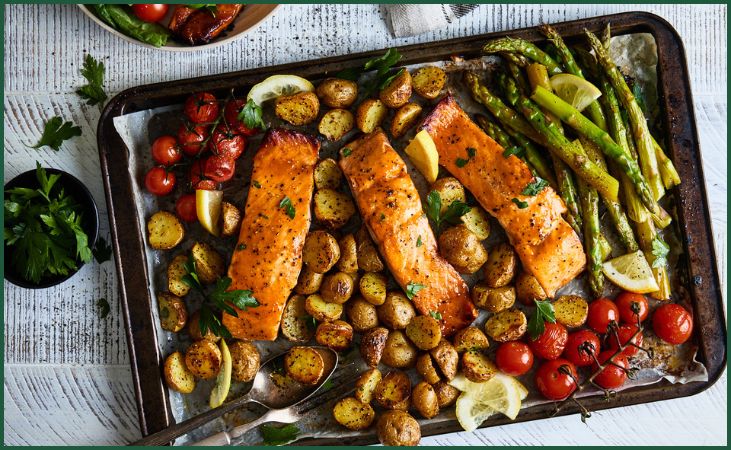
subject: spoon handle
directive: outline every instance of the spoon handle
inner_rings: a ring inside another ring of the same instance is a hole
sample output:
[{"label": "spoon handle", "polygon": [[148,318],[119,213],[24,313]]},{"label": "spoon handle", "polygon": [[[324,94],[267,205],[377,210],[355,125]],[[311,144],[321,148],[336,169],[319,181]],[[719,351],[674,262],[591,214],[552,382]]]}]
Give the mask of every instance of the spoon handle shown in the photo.
[{"label": "spoon handle", "polygon": [[223,431],[210,436],[200,441],[188,445],[197,446],[226,446],[231,444],[232,437],[237,437],[242,435],[261,424],[271,421],[270,417],[273,410],[271,410],[266,413],[255,420],[239,426],[235,428],[235,436],[233,436],[227,431]]}]

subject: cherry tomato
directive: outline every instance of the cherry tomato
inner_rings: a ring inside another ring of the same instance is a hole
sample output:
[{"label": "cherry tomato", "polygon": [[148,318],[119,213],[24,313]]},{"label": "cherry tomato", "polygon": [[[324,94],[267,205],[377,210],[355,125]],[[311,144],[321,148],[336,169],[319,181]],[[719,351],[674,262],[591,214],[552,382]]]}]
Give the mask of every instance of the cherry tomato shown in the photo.
[{"label": "cherry tomato", "polygon": [[190,121],[197,124],[204,123],[209,123],[215,121],[219,114],[220,108],[217,99],[213,94],[206,92],[202,92],[191,95],[186,101],[184,107],[184,114]]},{"label": "cherry tomato", "polygon": [[[617,365],[609,364],[594,378],[594,382],[605,389],[616,389],[622,386],[625,382],[627,378],[627,374],[625,370],[629,368],[629,364],[625,355],[619,354],[613,358],[613,362]],[[607,361],[615,352],[615,350],[606,350],[599,354],[598,359],[601,364]],[[594,370],[598,370],[599,368],[595,363]]]},{"label": "cherry tomato", "polygon": [[209,132],[208,127],[202,125],[190,126],[186,124],[182,124],[178,131],[177,138],[183,152],[192,157],[197,156],[205,150],[202,144],[209,136]]},{"label": "cherry tomato", "polygon": [[522,342],[513,341],[501,343],[496,352],[496,362],[500,370],[504,373],[513,376],[519,376],[528,372],[532,367],[534,359],[533,354],[529,346]]},{"label": "cherry tomato", "polygon": [[692,317],[688,311],[680,305],[674,304],[664,304],[656,309],[653,315],[653,329],[655,333],[659,338],[668,343],[674,345],[682,344],[689,339],[692,333],[693,325]]},{"label": "cherry tomato", "polygon": [[[616,336],[612,333],[608,334],[609,348],[615,351],[620,347],[620,343],[623,345],[629,342],[632,336],[637,330],[637,325],[623,324],[618,327]],[[631,345],[626,347],[622,354],[628,357],[635,356],[639,350],[637,347]],[[641,331],[632,341],[635,345],[640,346],[643,344],[643,335]],[[617,336],[619,339],[619,343],[617,338]]]},{"label": "cherry tomato", "polygon": [[169,5],[167,4],[132,4],[132,10],[136,17],[143,21],[154,23],[162,20],[168,11]]},{"label": "cherry tomato", "polygon": [[[594,363],[594,359],[591,355],[597,356],[600,351],[600,341],[597,335],[593,332],[589,330],[579,330],[569,334],[563,354],[563,357],[579,367],[588,366]],[[586,348],[590,345],[592,349]],[[587,353],[588,350],[592,353]]]},{"label": "cherry tomato", "polygon": [[568,333],[565,327],[558,323],[545,322],[544,332],[535,339],[530,341],[530,347],[534,354],[539,357],[550,360],[554,360],[561,355],[565,347],[568,337]]},{"label": "cherry tomato", "polygon": [[235,170],[235,161],[224,156],[212,155],[206,159],[204,165],[203,165],[205,177],[217,182],[224,182],[229,180],[233,177]]},{"label": "cherry tomato", "polygon": [[169,166],[179,162],[182,158],[182,154],[175,137],[169,135],[165,135],[157,138],[153,143],[151,152],[153,158],[157,163],[165,166]]},{"label": "cherry tomato", "polygon": [[195,190],[217,190],[217,183],[212,180],[200,180],[199,182],[194,185]]},{"label": "cherry tomato", "polygon": [[195,160],[191,165],[189,171],[190,185],[197,188],[197,186],[201,181],[205,181],[204,168],[204,164],[205,160]]},{"label": "cherry tomato", "polygon": [[[647,299],[644,295],[628,292],[625,291],[618,295],[615,302],[619,311],[620,319],[625,323],[632,324],[636,324],[638,316],[640,321],[641,322],[645,320],[649,313],[649,304]],[[636,313],[633,309],[637,309]]]},{"label": "cherry tomato", "polygon": [[176,202],[175,209],[178,217],[187,222],[195,222],[199,219],[197,218],[196,203],[196,194],[188,194],[180,196]]},{"label": "cherry tomato", "polygon": [[159,166],[155,166],[148,171],[145,177],[145,185],[148,191],[155,195],[162,196],[169,194],[174,189],[176,181],[176,177],[173,172],[169,172],[163,167]]},{"label": "cherry tomato", "polygon": [[614,302],[607,298],[601,298],[596,300],[595,300],[589,304],[587,326],[599,334],[603,334],[607,333],[608,328],[610,321],[619,322],[619,311]]},{"label": "cherry tomato", "polygon": [[[577,387],[576,381],[577,375],[576,367],[570,361],[561,358],[544,362],[537,370],[535,376],[535,384],[540,393],[546,398],[550,400],[562,400],[568,397]],[[572,375],[572,377],[562,371],[560,367],[565,367]]]},{"label": "cherry tomato", "polygon": [[210,150],[216,155],[223,156],[236,161],[242,153],[243,153],[246,141],[245,137],[235,133],[229,128],[218,125],[214,131],[209,142]]},{"label": "cherry tomato", "polygon": [[248,137],[257,134],[260,130],[256,128],[252,129],[246,126],[243,121],[239,120],[238,116],[240,112],[247,103],[244,99],[241,99],[229,101],[224,108],[224,118],[227,124],[237,133]]}]

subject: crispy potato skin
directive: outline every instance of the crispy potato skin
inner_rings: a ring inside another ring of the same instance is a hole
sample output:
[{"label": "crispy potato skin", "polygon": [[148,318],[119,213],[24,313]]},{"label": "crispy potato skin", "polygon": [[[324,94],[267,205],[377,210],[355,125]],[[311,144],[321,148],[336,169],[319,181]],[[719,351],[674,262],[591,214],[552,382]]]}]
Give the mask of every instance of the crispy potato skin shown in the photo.
[{"label": "crispy potato skin", "polygon": [[185,304],[179,297],[167,292],[160,292],[157,296],[161,327],[165,330],[173,332],[177,332],[183,329],[186,325],[188,316]]},{"label": "crispy potato skin", "polygon": [[316,385],[324,374],[324,362],[322,357],[318,351],[310,347],[296,346],[291,348],[285,356],[284,361],[284,365],[285,371],[289,377],[303,384],[312,385]]},{"label": "crispy potato skin", "polygon": [[184,227],[178,218],[173,214],[166,211],[159,211],[151,216],[147,223],[148,237],[148,241],[151,247],[158,250],[168,250],[177,246],[182,240],[184,236]]},{"label": "crispy potato skin", "polygon": [[512,307],[515,303],[516,295],[515,287],[507,286],[496,288],[491,288],[482,283],[478,283],[473,287],[472,294],[473,301],[478,308],[485,309],[491,312],[496,313]]},{"label": "crispy potato skin", "polygon": [[379,95],[379,99],[389,108],[399,108],[408,102],[412,93],[412,79],[410,74],[408,71],[404,70],[402,74],[398,76],[382,90]]},{"label": "crispy potato skin", "polygon": [[496,288],[505,286],[511,282],[515,276],[517,264],[517,256],[511,245],[507,243],[500,243],[490,249],[488,259],[483,271],[486,284],[492,288]]},{"label": "crispy potato skin", "polygon": [[504,342],[513,341],[521,338],[527,330],[527,318],[523,312],[515,308],[511,308],[492,315],[487,321],[485,325],[485,332],[489,337],[498,342]]},{"label": "crispy potato skin", "polygon": [[410,415],[406,412],[398,410],[384,412],[379,418],[377,424],[377,432],[379,440],[384,446],[416,446],[420,442],[421,432],[418,422]]},{"label": "crispy potato skin", "polygon": [[354,103],[357,97],[358,91],[357,83],[353,81],[335,78],[327,78],[320,83],[316,90],[316,94],[325,105],[332,108],[348,108]]},{"label": "crispy potato skin", "polygon": [[313,271],[323,274],[329,270],[336,264],[340,257],[340,250],[336,240],[332,235],[325,231],[318,230],[309,233],[305,241],[303,252],[303,262]]},{"label": "crispy potato skin", "polygon": [[261,356],[256,346],[249,342],[243,341],[235,341],[229,345],[229,350],[231,354],[232,362],[232,378],[237,381],[242,382],[252,381],[256,375],[260,367],[261,361]]},{"label": "crispy potato skin", "polygon": [[307,314],[305,305],[306,303],[306,297],[302,295],[293,295],[288,301],[285,307],[281,323],[281,327],[282,335],[289,341],[302,343],[311,340],[314,335],[314,331],[309,327],[305,318]]},{"label": "crispy potato skin", "polygon": [[428,382],[421,381],[413,388],[411,398],[412,404],[422,417],[429,419],[434,417],[439,414],[439,403],[438,398],[434,389]]},{"label": "crispy potato skin", "polygon": [[351,274],[356,274],[359,268],[358,263],[357,246],[355,238],[352,234],[348,234],[339,239],[338,244],[341,255],[337,263],[337,267],[340,271]]},{"label": "crispy potato skin", "polygon": [[382,361],[385,365],[396,368],[409,368],[414,366],[418,353],[417,349],[408,339],[404,332],[400,330],[396,330],[390,332],[386,340],[384,351],[382,357]]},{"label": "crispy potato skin", "polygon": [[375,418],[375,412],[369,404],[364,403],[353,397],[346,397],[337,402],[333,408],[333,415],[336,421],[341,425],[351,430],[364,430],[370,427]]},{"label": "crispy potato skin", "polygon": [[516,278],[515,282],[516,298],[524,304],[530,306],[534,306],[534,300],[543,300],[548,297],[536,278],[526,272],[520,272]]},{"label": "crispy potato skin", "polygon": [[445,381],[440,381],[432,385],[438,398],[438,403],[440,408],[444,408],[452,405],[457,399],[460,394],[460,391]]},{"label": "crispy potato skin", "polygon": [[463,223],[449,228],[440,235],[438,240],[440,253],[445,260],[454,266],[458,272],[466,274],[471,274],[478,271],[488,258],[487,252],[478,237],[467,228]]},{"label": "crispy potato skin", "polygon": [[398,138],[406,134],[409,129],[415,125],[422,111],[422,107],[416,103],[406,103],[397,110],[392,120],[390,129],[392,137]]},{"label": "crispy potato skin", "polygon": [[366,227],[362,226],[355,234],[355,238],[357,245],[357,261],[359,268],[367,272],[380,272],[384,270],[384,265],[378,253]]},{"label": "crispy potato skin", "polygon": [[427,99],[432,100],[438,97],[446,82],[447,77],[445,72],[440,68],[433,66],[425,66],[416,70],[412,77],[413,90],[419,95]]},{"label": "crispy potato skin", "polygon": [[444,376],[448,380],[453,379],[457,373],[459,358],[459,354],[451,343],[445,339],[443,339],[438,346],[431,350],[430,349],[430,354]]},{"label": "crispy potato skin", "polygon": [[226,237],[233,236],[238,234],[241,221],[241,211],[232,204],[228,202],[222,202],[222,213],[223,219],[222,236]]},{"label": "crispy potato skin", "polygon": [[411,393],[411,383],[408,375],[404,372],[396,370],[387,373],[377,385],[374,394],[375,399],[378,404],[384,408],[388,409],[392,409],[410,397]]},{"label": "crispy potato skin", "polygon": [[178,392],[185,394],[189,394],[195,389],[196,383],[194,375],[187,367],[183,356],[179,351],[175,351],[166,358],[164,365],[164,378],[168,387]]},{"label": "crispy potato skin", "polygon": [[293,125],[298,126],[306,125],[312,122],[317,118],[319,111],[319,100],[316,94],[312,92],[299,92],[289,96],[284,96],[278,97],[275,101],[275,114],[281,119]]},{"label": "crispy potato skin", "polygon": [[301,271],[296,285],[293,290],[298,294],[309,295],[318,292],[324,278],[324,274],[316,272],[309,266],[304,266]]},{"label": "crispy potato skin", "polygon": [[389,334],[389,330],[383,327],[377,327],[369,330],[362,335],[359,349],[361,356],[368,366],[373,367],[377,367],[382,358],[383,353],[386,346],[387,339]]},{"label": "crispy potato skin", "polygon": [[351,325],[346,322],[339,320],[331,322],[327,322],[319,324],[316,330],[315,337],[316,341],[320,344],[328,347],[336,351],[343,351],[350,347],[353,336],[353,329]]},{"label": "crispy potato skin", "polygon": [[497,372],[498,370],[495,364],[484,354],[476,350],[469,350],[462,354],[462,369],[465,376],[468,380],[475,382],[482,382],[487,381],[493,377]]},{"label": "crispy potato skin", "polygon": [[375,306],[361,298],[357,298],[348,302],[345,308],[348,318],[355,332],[362,333],[378,326],[379,324],[378,318]]},{"label": "crispy potato skin", "polygon": [[344,304],[350,299],[354,291],[354,283],[353,278],[349,274],[342,272],[338,272],[326,275],[323,280],[320,290],[320,294],[326,302]]},{"label": "crispy potato skin", "polygon": [[411,341],[415,345],[421,350],[429,350],[437,346],[441,340],[442,336],[439,322],[431,316],[416,316],[410,321],[405,330],[406,334]]},{"label": "crispy potato skin", "polygon": [[190,371],[196,378],[203,379],[211,379],[216,377],[221,368],[222,362],[222,355],[218,346],[213,342],[206,340],[201,340],[193,342],[188,348],[185,355],[185,364]]},{"label": "crispy potato skin", "polygon": [[386,298],[383,304],[377,307],[378,319],[389,328],[393,330],[404,330],[416,314],[412,304],[405,295],[395,291],[387,293]]},{"label": "crispy potato skin", "polygon": [[379,127],[389,111],[386,106],[380,99],[365,99],[358,107],[356,111],[356,125],[363,133],[371,133]]},{"label": "crispy potato skin", "polygon": [[431,355],[428,353],[424,353],[419,355],[416,362],[416,369],[420,376],[427,382],[431,384],[437,383],[441,379],[434,365]]},{"label": "crispy potato skin", "polygon": [[471,326],[457,332],[454,336],[454,344],[455,350],[459,353],[463,353],[470,350],[486,350],[489,346],[489,341],[486,335],[478,328],[474,326]]}]

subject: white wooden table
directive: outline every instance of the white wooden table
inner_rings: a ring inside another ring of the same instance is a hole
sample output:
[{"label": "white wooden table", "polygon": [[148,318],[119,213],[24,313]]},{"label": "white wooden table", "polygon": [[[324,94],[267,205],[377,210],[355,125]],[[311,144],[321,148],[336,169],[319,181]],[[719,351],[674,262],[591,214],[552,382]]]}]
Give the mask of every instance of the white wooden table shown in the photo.
[{"label": "white wooden table", "polygon": [[[106,89],[112,94],[136,85],[224,72],[528,26],[637,9],[633,6],[521,5],[485,5],[444,29],[411,38],[392,39],[377,5],[284,5],[255,32],[238,42],[209,51],[190,54],[175,54],[142,49],[108,34],[70,5],[5,6],[4,180],[35,167],[35,161],[70,172],[86,182],[99,205],[102,237],[109,234],[95,135],[100,108],[83,105],[73,91],[83,83],[79,70],[85,52],[103,59],[107,67]],[[35,291],[20,289],[4,283],[5,344],[4,443],[14,445],[125,444],[140,437],[113,262],[101,264],[88,264],[69,281],[51,289]],[[727,444],[727,384],[725,376],[706,392],[693,397],[596,413],[584,426],[576,416],[422,439],[425,445],[512,445],[535,444],[574,445],[600,444],[609,445]],[[719,264],[726,292],[727,168],[727,11],[725,6],[656,6],[642,6],[672,22],[684,40],[690,71]],[[64,144],[60,152],[28,149],[40,136],[44,121],[57,114],[81,126],[84,135]],[[100,296],[109,300],[113,309],[106,319],[99,319],[96,304]]]}]

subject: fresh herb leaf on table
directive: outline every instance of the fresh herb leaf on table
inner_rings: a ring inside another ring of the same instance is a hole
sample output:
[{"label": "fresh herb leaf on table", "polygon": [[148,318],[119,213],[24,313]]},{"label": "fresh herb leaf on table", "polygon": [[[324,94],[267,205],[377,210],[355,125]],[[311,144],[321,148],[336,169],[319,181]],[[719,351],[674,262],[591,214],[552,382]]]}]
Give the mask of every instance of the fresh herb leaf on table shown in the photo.
[{"label": "fresh herb leaf on table", "polygon": [[92,251],[94,257],[98,264],[101,264],[111,259],[112,252],[112,248],[110,244],[106,242],[106,241],[103,237],[99,237]]},{"label": "fresh herb leaf on table", "polygon": [[298,427],[294,424],[290,424],[281,427],[277,427],[272,425],[264,425],[260,426],[260,431],[262,435],[264,444],[273,446],[286,444],[296,440],[300,431]]},{"label": "fresh herb leaf on table", "polygon": [[545,329],[545,322],[547,321],[552,323],[556,322],[554,310],[553,306],[550,300],[541,301],[535,300],[536,308],[535,312],[528,321],[528,329],[531,339],[535,339],[543,333]]},{"label": "fresh herb leaf on table", "polygon": [[83,66],[81,70],[81,74],[89,83],[76,90],[76,93],[82,98],[87,100],[87,104],[91,105],[102,104],[107,99],[107,95],[104,91],[103,86],[105,71],[104,63],[97,60],[88,53],[85,58]]},{"label": "fresh herb leaf on table", "polygon": [[37,144],[31,147],[37,149],[43,146],[48,146],[57,151],[60,150],[60,147],[64,140],[68,140],[76,136],[81,136],[81,128],[77,126],[74,126],[72,122],[64,122],[62,118],[58,116],[52,118],[45,124],[43,133]]}]

